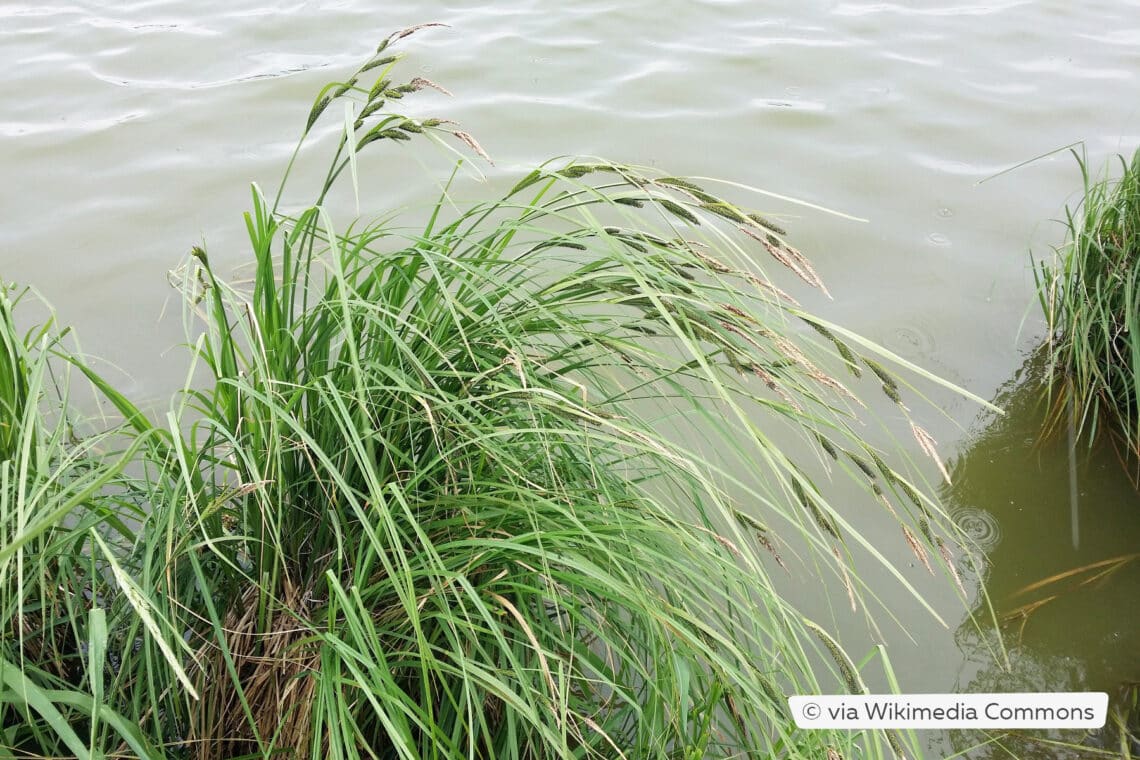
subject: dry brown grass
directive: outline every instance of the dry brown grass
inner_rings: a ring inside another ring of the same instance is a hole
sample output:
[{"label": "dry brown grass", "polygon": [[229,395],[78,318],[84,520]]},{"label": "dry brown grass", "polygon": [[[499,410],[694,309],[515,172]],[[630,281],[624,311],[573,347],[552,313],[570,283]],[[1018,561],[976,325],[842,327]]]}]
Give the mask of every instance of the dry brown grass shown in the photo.
[{"label": "dry brown grass", "polygon": [[313,745],[311,712],[316,681],[313,675],[319,667],[319,647],[313,636],[313,627],[308,623],[311,603],[308,592],[286,577],[282,582],[268,625],[263,626],[258,622],[259,603],[267,599],[260,588],[251,586],[226,617],[224,627],[225,640],[240,685],[256,725],[255,735],[227,670],[224,652],[216,641],[208,641],[198,651],[198,659],[203,665],[197,685],[202,696],[202,710],[189,738],[196,760],[219,760],[258,751],[258,739],[275,737],[272,743],[276,748],[287,747],[300,751]]}]

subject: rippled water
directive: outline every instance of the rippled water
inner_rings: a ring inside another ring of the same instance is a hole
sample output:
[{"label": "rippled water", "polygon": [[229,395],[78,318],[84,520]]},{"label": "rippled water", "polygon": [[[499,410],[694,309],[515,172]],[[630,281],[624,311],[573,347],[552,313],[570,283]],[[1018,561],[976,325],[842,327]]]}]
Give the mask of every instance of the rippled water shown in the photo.
[{"label": "rippled water", "polygon": [[976,507],[962,506],[951,511],[950,515],[953,521],[974,544],[983,551],[988,552],[996,548],[1002,538],[1002,529],[1000,523],[993,513]]},{"label": "rippled water", "polygon": [[[397,2],[383,5],[354,0],[276,4],[152,1],[0,4],[0,44],[7,64],[0,73],[0,211],[0,277],[35,284],[81,332],[86,349],[114,364],[119,384],[135,398],[161,398],[182,380],[178,364],[162,355],[182,340],[182,327],[164,275],[193,244],[206,241],[215,260],[243,262],[241,222],[250,180],[274,187],[319,85],[354,68],[391,30],[422,21],[445,21],[451,28],[418,35],[407,47],[410,65],[456,94],[427,96],[424,107],[458,120],[482,142],[503,172],[566,153],[598,154],[686,173],[729,177],[869,219],[861,224],[773,203],[801,248],[810,253],[837,300],[806,304],[985,397],[993,396],[1040,338],[1026,251],[1058,241],[1061,206],[1080,185],[1075,163],[1063,153],[978,184],[1027,159],[1083,139],[1093,165],[1140,144],[1140,1],[969,3],[802,2],[582,0],[574,4]],[[928,418],[929,430],[985,487],[961,503],[1002,523],[1004,540],[980,576],[1017,575],[1032,556],[1003,490],[1038,493],[1041,526],[1068,535],[1068,487],[1053,494],[1033,490],[1041,471],[1068,471],[1048,454],[1002,455],[1024,450],[1031,425],[996,453],[970,428],[978,409],[938,392],[947,419]],[[919,621],[906,636],[890,638],[890,650],[906,689],[938,691],[969,682],[974,667],[950,631]],[[1041,651],[1083,657],[1087,684],[1106,689],[1116,677],[1140,677],[1140,656],[1103,643],[1120,616],[1082,596],[1083,613],[1098,620],[1084,639],[1078,626],[1039,637]],[[365,179],[385,203],[415,202],[422,173],[413,162],[395,161]],[[1031,568],[1040,578],[1100,555],[1093,530],[1079,549],[1058,548]],[[836,624],[855,649],[878,640],[804,586],[805,604]],[[1131,506],[1112,513],[1137,523],[1132,492],[1120,483],[1102,488],[1101,498]],[[1136,573],[1121,572],[1114,588],[1140,589]],[[1081,470],[1103,485],[1103,461],[1094,460]]]}]

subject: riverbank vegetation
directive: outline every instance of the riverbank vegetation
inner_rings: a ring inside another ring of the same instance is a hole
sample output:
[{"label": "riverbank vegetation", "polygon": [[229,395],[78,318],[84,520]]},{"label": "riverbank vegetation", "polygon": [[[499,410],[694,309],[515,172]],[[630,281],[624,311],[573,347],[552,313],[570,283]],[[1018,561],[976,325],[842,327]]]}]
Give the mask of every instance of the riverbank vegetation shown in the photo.
[{"label": "riverbank vegetation", "polygon": [[1137,405],[1140,377],[1140,149],[1129,160],[1119,156],[1121,175],[1115,178],[1107,171],[1100,177],[1091,175],[1085,159],[1074,152],[1081,170],[1084,191],[1078,205],[1065,211],[1066,239],[1050,259],[1038,263],[1035,272],[1040,303],[1048,321],[1047,370],[1051,383],[1052,428],[1063,429],[1070,424],[1091,443],[1103,432],[1119,446],[1136,478],[1140,438],[1140,416]]},{"label": "riverbank vegetation", "polygon": [[[310,112],[302,142],[335,143],[333,160],[313,204],[286,207],[284,185],[272,200],[255,187],[245,221],[254,263],[249,281],[229,282],[199,245],[177,273],[190,328],[186,388],[164,412],[140,408],[103,378],[51,323],[29,334],[17,328],[15,289],[4,292],[0,370],[0,745],[17,756],[496,758],[888,757],[919,754],[913,735],[795,730],[785,695],[866,688],[855,664],[824,629],[802,616],[769,574],[785,565],[818,573],[855,607],[877,604],[851,561],[856,552],[869,555],[927,604],[848,519],[852,509],[887,509],[918,565],[956,581],[954,530],[937,503],[858,433],[863,408],[849,382],[890,396],[923,450],[937,458],[933,441],[902,404],[906,387],[873,345],[806,312],[764,269],[818,291],[823,282],[779,225],[689,180],[599,160],[566,160],[540,166],[490,202],[461,206],[446,188],[415,229],[384,220],[338,224],[328,198],[338,181],[357,192],[375,147],[425,139],[483,154],[475,139],[444,119],[397,116],[390,106],[436,83],[395,80],[403,31],[389,38],[355,75],[322,91]],[[93,388],[120,423],[76,419],[72,388]],[[839,503],[827,496],[839,479],[860,487],[865,504]]]}]

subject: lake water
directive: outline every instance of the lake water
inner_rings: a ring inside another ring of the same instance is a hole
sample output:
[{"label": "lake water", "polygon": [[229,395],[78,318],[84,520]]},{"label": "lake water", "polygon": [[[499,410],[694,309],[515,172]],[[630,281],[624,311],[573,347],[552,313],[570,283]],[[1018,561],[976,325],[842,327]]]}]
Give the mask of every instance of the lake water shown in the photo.
[{"label": "lake water", "polygon": [[[248,182],[275,187],[319,86],[350,73],[390,31],[427,20],[450,24],[407,40],[404,71],[437,80],[455,96],[424,95],[420,108],[460,121],[496,160],[497,172],[520,171],[554,155],[585,153],[667,168],[674,173],[726,177],[865,218],[862,224],[764,200],[763,210],[783,215],[795,243],[811,256],[836,299],[805,305],[986,398],[1000,398],[1017,412],[999,423],[946,392],[930,393],[938,408],[919,412],[953,466],[956,484],[942,494],[964,525],[990,549],[987,561],[966,576],[987,583],[1000,615],[1044,595],[1015,596],[1017,589],[1054,574],[1139,550],[1140,502],[1108,452],[1070,456],[1063,442],[1034,446],[1038,421],[1013,379],[1043,335],[1028,256],[1060,241],[1059,217],[1081,183],[1076,163],[1064,152],[990,179],[1011,166],[1081,140],[1094,167],[1140,144],[1140,3],[1135,0],[893,4],[884,2],[602,1],[482,3],[328,1],[263,4],[206,0],[22,4],[0,4],[0,167],[0,278],[36,285],[124,391],[138,399],[163,399],[183,381],[184,365],[171,349],[184,339],[176,296],[165,277],[192,245],[206,242],[216,262],[245,262],[240,212],[248,208]],[[884,624],[881,636],[812,581],[788,582],[807,612],[834,629],[857,656],[884,641],[904,690],[1115,689],[1140,675],[1140,561],[1096,584],[1065,592],[1007,631],[1012,674],[995,667],[945,584],[920,585],[951,624],[946,629],[897,596],[909,635]],[[382,207],[421,200],[431,189],[414,163],[402,159],[365,180]],[[906,441],[884,400],[882,437]],[[909,556],[896,535],[886,553],[905,566]],[[955,742],[943,736],[931,741],[948,754]],[[1075,492],[1079,532],[1071,528]]]}]

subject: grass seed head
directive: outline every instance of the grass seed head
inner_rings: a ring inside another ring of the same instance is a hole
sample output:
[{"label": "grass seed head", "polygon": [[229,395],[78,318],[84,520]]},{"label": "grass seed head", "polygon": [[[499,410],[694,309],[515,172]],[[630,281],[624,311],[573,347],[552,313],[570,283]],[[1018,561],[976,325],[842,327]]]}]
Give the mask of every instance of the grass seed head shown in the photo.
[{"label": "grass seed head", "polygon": [[877,376],[884,386],[887,386],[897,393],[899,389],[898,383],[895,379],[884,367],[874,360],[864,356],[862,359],[863,363]]},{"label": "grass seed head", "polygon": [[654,198],[655,202],[675,216],[695,226],[700,224],[698,218],[689,210],[677,202],[664,198]]},{"label": "grass seed head", "polygon": [[306,123],[306,132],[310,130],[327,107],[331,101],[331,97],[326,95],[318,100],[311,110]]},{"label": "grass seed head", "polygon": [[766,230],[781,236],[784,236],[788,233],[782,228],[760,214],[750,212],[747,216],[749,220]]},{"label": "grass seed head", "polygon": [[843,681],[849,693],[853,695],[866,694],[867,690],[854,664],[839,645],[837,641],[821,627],[817,624],[809,620],[804,620],[805,626],[814,633],[823,644],[838,667]]}]

